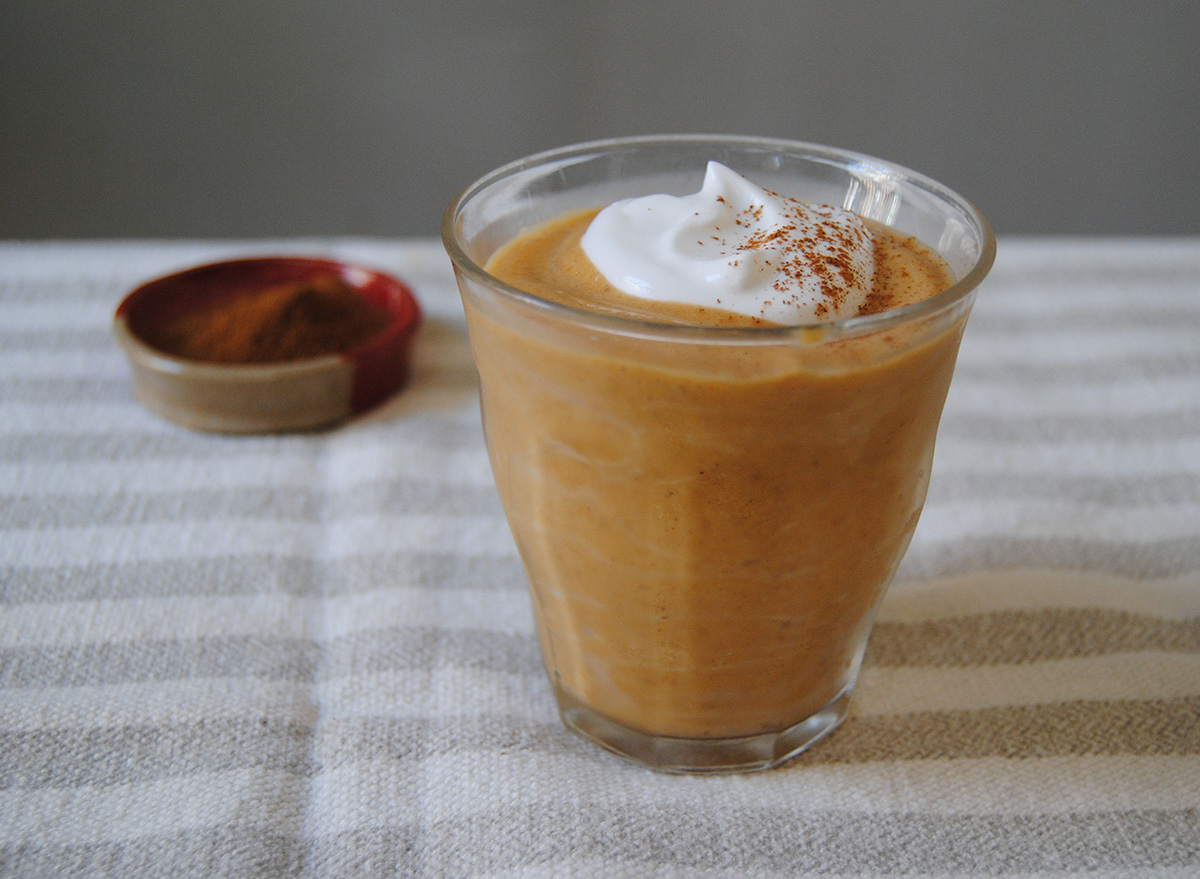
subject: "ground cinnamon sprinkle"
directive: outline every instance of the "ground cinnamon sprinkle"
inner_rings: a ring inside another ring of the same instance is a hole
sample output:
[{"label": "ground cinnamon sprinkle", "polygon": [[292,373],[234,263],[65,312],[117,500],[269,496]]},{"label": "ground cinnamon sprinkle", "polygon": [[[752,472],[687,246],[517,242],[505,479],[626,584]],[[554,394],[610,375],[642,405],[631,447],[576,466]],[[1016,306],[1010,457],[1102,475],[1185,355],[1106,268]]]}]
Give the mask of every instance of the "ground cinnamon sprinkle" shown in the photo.
[{"label": "ground cinnamon sprinkle", "polygon": [[388,324],[387,314],[371,305],[337,277],[327,276],[306,281],[283,284],[223,302],[209,309],[185,315],[147,334],[147,342],[164,351],[185,359],[228,364],[242,364],[283,362],[342,352],[351,349],[383,330]]},{"label": "ground cinnamon sprinkle", "polygon": [[[734,268],[741,264],[740,256],[754,251],[769,251],[778,255],[778,263],[763,259],[777,276],[773,284],[784,305],[798,305],[808,281],[815,279],[825,300],[839,308],[848,290],[865,287],[871,279],[863,277],[854,264],[853,253],[865,243],[872,243],[871,232],[840,224],[822,224],[821,218],[828,217],[835,209],[828,205],[810,205],[786,197],[788,220],[781,224],[751,231],[748,236],[734,242],[712,236],[724,249],[719,254],[733,257],[728,264]],[[761,223],[765,205],[755,202],[734,216],[734,225],[749,231]],[[831,310],[824,301],[815,305],[817,317],[824,317]],[[725,198],[718,196],[715,200],[725,204]],[[771,196],[780,198],[779,193],[768,191]],[[768,301],[763,305],[769,307],[774,303]]]}]

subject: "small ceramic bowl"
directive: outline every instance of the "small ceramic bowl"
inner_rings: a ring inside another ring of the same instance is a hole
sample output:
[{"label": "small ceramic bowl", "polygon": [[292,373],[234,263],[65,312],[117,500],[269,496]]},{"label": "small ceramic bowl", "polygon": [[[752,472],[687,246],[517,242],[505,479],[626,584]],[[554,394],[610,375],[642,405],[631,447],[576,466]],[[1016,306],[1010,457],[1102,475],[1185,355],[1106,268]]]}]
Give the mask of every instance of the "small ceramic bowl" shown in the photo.
[{"label": "small ceramic bowl", "polygon": [[[421,319],[420,310],[410,290],[396,278],[364,268],[328,260],[296,257],[273,257],[236,260],[204,265],[150,281],[132,291],[115,310],[114,334],[130,361],[134,394],[147,408],[169,420],[199,430],[234,433],[256,433],[306,430],[330,425],[380,404],[404,385],[409,373],[411,343]],[[250,295],[269,287],[335,276],[390,318],[386,328],[359,346],[340,353],[278,363],[230,365],[178,358],[148,344],[144,339],[155,325],[234,297]]]}]

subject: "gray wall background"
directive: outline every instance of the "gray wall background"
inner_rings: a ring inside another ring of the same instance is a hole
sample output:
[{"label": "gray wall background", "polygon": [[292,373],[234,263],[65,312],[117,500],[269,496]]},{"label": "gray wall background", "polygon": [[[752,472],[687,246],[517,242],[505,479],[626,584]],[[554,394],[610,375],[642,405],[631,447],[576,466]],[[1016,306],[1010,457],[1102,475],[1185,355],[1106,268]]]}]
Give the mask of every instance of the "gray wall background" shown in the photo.
[{"label": "gray wall background", "polygon": [[683,0],[636,2],[325,0],[113,0],[3,0],[0,4],[0,237],[216,237],[318,235],[435,235],[445,203],[476,175],[524,154],[583,139],[671,131],[758,134],[824,142],[896,160],[938,178],[979,204],[1001,234],[1200,234],[1200,6],[1193,2],[798,2]]}]

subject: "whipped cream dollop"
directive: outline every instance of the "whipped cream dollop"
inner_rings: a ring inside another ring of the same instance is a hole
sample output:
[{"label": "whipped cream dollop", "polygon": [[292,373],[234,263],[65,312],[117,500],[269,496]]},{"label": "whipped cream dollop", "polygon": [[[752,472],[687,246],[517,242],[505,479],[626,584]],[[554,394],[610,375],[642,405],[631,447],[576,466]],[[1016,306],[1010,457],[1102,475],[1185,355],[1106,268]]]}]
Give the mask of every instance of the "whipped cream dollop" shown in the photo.
[{"label": "whipped cream dollop", "polygon": [[700,192],[680,197],[658,194],[617,201],[600,211],[582,237],[583,251],[612,286],[627,294],[649,300],[715,308],[780,324],[794,325],[855,316],[872,289],[875,266],[871,231],[855,213],[839,207],[806,203],[763,189],[718,162],[709,162]]}]

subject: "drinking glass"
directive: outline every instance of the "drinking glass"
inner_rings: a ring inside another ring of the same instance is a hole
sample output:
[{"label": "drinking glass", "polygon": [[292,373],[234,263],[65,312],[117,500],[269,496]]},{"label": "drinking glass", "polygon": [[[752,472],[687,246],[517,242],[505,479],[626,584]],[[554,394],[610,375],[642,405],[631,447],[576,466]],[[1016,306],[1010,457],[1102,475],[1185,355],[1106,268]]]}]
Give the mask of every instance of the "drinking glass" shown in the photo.
[{"label": "drinking glass", "polygon": [[[892,163],[830,147],[764,138],[679,135],[607,140],[563,148],[508,164],[470,185],[447,209],[441,231],[459,283],[480,383],[483,426],[494,477],[528,580],[542,657],[565,724],[589,740],[639,763],[670,772],[744,771],[777,765],[830,733],[844,718],[877,609],[912,537],[926,494],[938,423],[974,293],[992,264],[996,244],[988,224],[974,207],[939,183]],[[675,325],[556,304],[498,281],[486,268],[490,256],[517,235],[565,214],[651,193],[689,194],[699,189],[707,161],[718,160],[762,187],[803,201],[839,205],[922,242],[945,260],[956,282],[931,298],[878,314],[799,326],[724,328]]]}]

